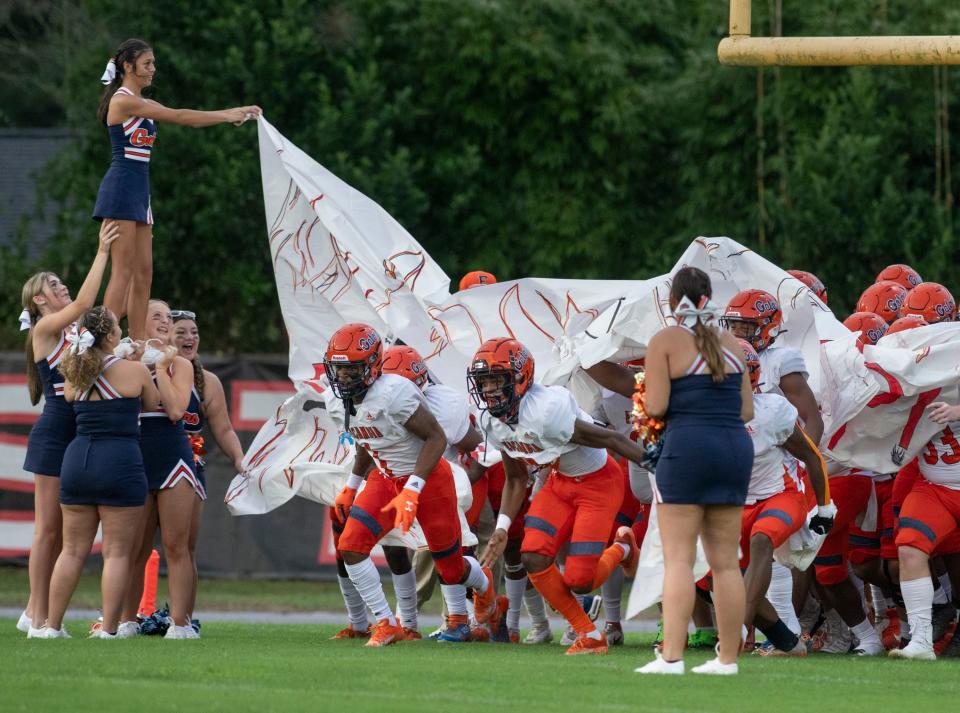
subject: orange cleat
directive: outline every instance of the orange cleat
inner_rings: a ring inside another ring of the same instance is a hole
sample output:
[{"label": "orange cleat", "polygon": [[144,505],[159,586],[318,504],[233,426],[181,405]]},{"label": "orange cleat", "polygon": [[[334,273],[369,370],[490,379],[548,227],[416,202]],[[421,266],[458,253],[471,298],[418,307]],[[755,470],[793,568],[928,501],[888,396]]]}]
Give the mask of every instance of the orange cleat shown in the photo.
[{"label": "orange cleat", "polygon": [[492,625],[496,623],[491,620],[497,617],[496,593],[493,584],[494,580],[491,571],[489,567],[481,568],[488,580],[488,586],[485,592],[474,591],[474,595],[475,617],[478,624],[486,624],[489,620]]},{"label": "orange cleat", "polygon": [[881,640],[884,647],[888,651],[899,647],[901,632],[899,614],[895,608],[891,608],[886,610],[887,623],[881,633]]},{"label": "orange cleat", "polygon": [[520,635],[519,631],[513,630],[509,632],[509,643],[514,644],[520,644]]},{"label": "orange cleat", "polygon": [[365,645],[368,647],[384,647],[394,643],[402,638],[401,628],[390,623],[389,619],[382,619],[373,627],[370,638]]},{"label": "orange cleat", "polygon": [[334,635],[330,637],[330,640],[340,640],[364,638],[368,638],[371,632],[369,627],[365,630],[355,630],[349,625]]},{"label": "orange cleat", "polygon": [[478,626],[470,628],[467,641],[474,642],[486,643],[490,641],[490,631],[484,626]]},{"label": "orange cleat", "polygon": [[615,535],[614,542],[629,545],[629,551],[626,557],[620,563],[626,576],[630,578],[634,578],[637,572],[639,560],[639,550],[633,530],[629,527],[625,526],[621,526]]},{"label": "orange cleat", "polygon": [[398,636],[397,640],[401,641],[422,640],[422,633],[417,629],[408,627],[401,627]]},{"label": "orange cleat", "polygon": [[567,649],[566,655],[574,655],[597,654],[604,655],[608,653],[608,647],[605,635],[601,631],[599,639],[591,638],[585,635],[580,635],[571,647]]}]

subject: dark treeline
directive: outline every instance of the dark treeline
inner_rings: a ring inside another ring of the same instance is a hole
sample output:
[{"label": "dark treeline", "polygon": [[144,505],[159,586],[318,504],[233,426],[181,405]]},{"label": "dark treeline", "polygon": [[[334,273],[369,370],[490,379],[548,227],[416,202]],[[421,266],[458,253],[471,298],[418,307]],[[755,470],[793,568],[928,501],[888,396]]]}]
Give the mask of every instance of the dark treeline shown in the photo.
[{"label": "dark treeline", "polygon": [[[721,67],[715,46],[726,31],[726,0],[349,0],[250,0],[239,4],[159,0],[137,6],[93,0],[73,5],[46,0],[7,4],[0,32],[0,125],[72,127],[80,138],[43,174],[38,201],[57,206],[56,234],[42,254],[28,261],[29,222],[1,256],[2,346],[14,349],[20,284],[39,265],[59,272],[75,290],[95,250],[95,225],[88,218],[110,153],[107,134],[94,118],[103,66],[118,41],[134,35],[154,44],[159,69],[151,96],[166,105],[212,108],[257,102],[280,131],[341,177],[378,201],[415,235],[455,280],[466,270],[485,268],[504,278],[529,276],[633,279],[665,271],[695,235],[730,235],[783,266],[812,270],[823,279],[841,319],[878,270],[890,262],[911,262],[924,277],[960,291],[955,269],[960,251],[954,228],[952,127],[960,86],[948,68],[757,69]],[[155,217],[155,294],[198,313],[207,351],[283,351],[285,346],[267,250],[255,127],[196,129],[161,126],[151,170]],[[891,0],[861,3],[815,0],[799,3],[753,2],[756,35],[960,34],[960,8],[937,0]]]}]

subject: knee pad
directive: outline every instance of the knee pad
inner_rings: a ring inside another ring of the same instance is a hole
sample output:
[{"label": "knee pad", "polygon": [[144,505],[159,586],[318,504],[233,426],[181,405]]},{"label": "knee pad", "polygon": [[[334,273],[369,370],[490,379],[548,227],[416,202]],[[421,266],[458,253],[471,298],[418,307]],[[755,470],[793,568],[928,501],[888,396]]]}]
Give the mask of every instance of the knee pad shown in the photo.
[{"label": "knee pad", "polygon": [[525,571],[522,563],[513,564],[509,564],[505,563],[504,568],[505,572],[511,574],[515,574],[520,573]]}]

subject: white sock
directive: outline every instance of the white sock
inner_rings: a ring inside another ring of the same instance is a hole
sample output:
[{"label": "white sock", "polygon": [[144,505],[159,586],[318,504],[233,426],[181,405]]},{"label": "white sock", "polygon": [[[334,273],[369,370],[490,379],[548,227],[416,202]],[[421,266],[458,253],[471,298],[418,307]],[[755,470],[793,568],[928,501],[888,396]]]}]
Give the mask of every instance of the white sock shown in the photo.
[{"label": "white sock", "polygon": [[545,603],[543,597],[534,587],[530,587],[524,592],[523,597],[524,604],[531,619],[532,625],[545,625],[548,621]]},{"label": "white sock", "polygon": [[793,578],[790,569],[775,561],[772,564],[771,578],[766,597],[786,626],[795,634],[799,636],[801,632],[801,627],[793,605]]},{"label": "white sock", "polygon": [[465,581],[463,582],[464,586],[472,588],[477,591],[482,593],[486,591],[489,585],[488,580],[479,563],[473,556],[464,556],[465,564],[468,569],[468,575]]},{"label": "white sock", "polygon": [[402,626],[413,629],[418,629],[418,618],[416,584],[416,574],[412,567],[408,572],[401,574],[392,573],[393,584],[397,602],[397,616]]},{"label": "white sock", "polygon": [[621,558],[621,562],[630,554],[630,549],[629,545],[625,543],[620,542],[615,544],[620,546],[623,551]]},{"label": "white sock", "polygon": [[601,632],[595,626],[594,629],[586,634],[584,635],[588,638],[596,640],[601,640]]},{"label": "white sock", "polygon": [[342,577],[338,575],[338,581],[350,621],[350,625],[353,630],[359,631],[363,631],[367,629],[369,625],[366,609],[363,599],[350,579],[346,577]]},{"label": "white sock", "polygon": [[949,600],[947,590],[942,585],[942,578],[938,578],[937,582],[940,586],[934,585],[934,596],[933,603],[939,605],[947,604]]},{"label": "white sock", "polygon": [[910,634],[912,641],[932,647],[932,623],[933,585],[929,576],[925,576],[918,579],[907,581],[901,581],[901,588],[910,627]]},{"label": "white sock", "polygon": [[860,647],[866,648],[866,645],[871,644],[877,647],[881,645],[878,633],[867,617],[860,624],[850,627],[853,634],[857,637]]},{"label": "white sock", "polygon": [[885,599],[880,588],[872,584],[870,586],[871,598],[876,619],[879,620],[885,613]]},{"label": "white sock", "polygon": [[952,585],[948,573],[943,574],[938,576],[939,581],[941,585],[941,590],[944,592],[948,602],[952,596]]},{"label": "white sock", "polygon": [[384,593],[379,573],[370,558],[368,557],[357,564],[344,564],[351,580],[365,603],[370,609],[378,622],[384,619],[388,619],[391,625],[396,626],[396,622]]},{"label": "white sock", "polygon": [[603,605],[605,621],[609,622],[618,623],[621,621],[621,601],[625,575],[621,567],[615,567],[608,578],[601,586],[601,594]]},{"label": "white sock", "polygon": [[441,583],[441,590],[447,609],[448,615],[454,615],[467,616],[468,613],[467,608],[466,587],[461,584],[448,585]]},{"label": "white sock", "polygon": [[508,599],[508,607],[506,615],[507,628],[511,631],[519,631],[521,607],[528,580],[527,576],[523,575],[522,579],[515,579],[505,578],[505,588]]}]

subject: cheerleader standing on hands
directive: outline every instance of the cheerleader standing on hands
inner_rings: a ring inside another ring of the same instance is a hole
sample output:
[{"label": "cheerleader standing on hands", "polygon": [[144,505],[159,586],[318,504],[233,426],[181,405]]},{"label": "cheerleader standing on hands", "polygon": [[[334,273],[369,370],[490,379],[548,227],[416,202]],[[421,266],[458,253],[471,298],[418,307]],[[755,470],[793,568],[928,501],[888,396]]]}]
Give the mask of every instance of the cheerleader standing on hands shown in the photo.
[{"label": "cheerleader standing on hands", "polygon": [[142,339],[152,280],[152,230],[153,220],[149,183],[149,164],[159,121],[199,128],[225,123],[239,124],[262,113],[258,106],[246,106],[216,111],[201,111],[190,109],[172,109],[141,96],[142,91],[151,86],[156,69],[153,49],[140,39],[130,39],[122,43],[108,63],[101,81],[107,85],[98,108],[98,119],[106,124],[111,142],[112,162],[99,188],[93,215],[95,220],[114,219],[120,224],[120,235],[114,248],[111,277],[104,298],[104,304],[120,318],[126,314],[131,338]]}]

